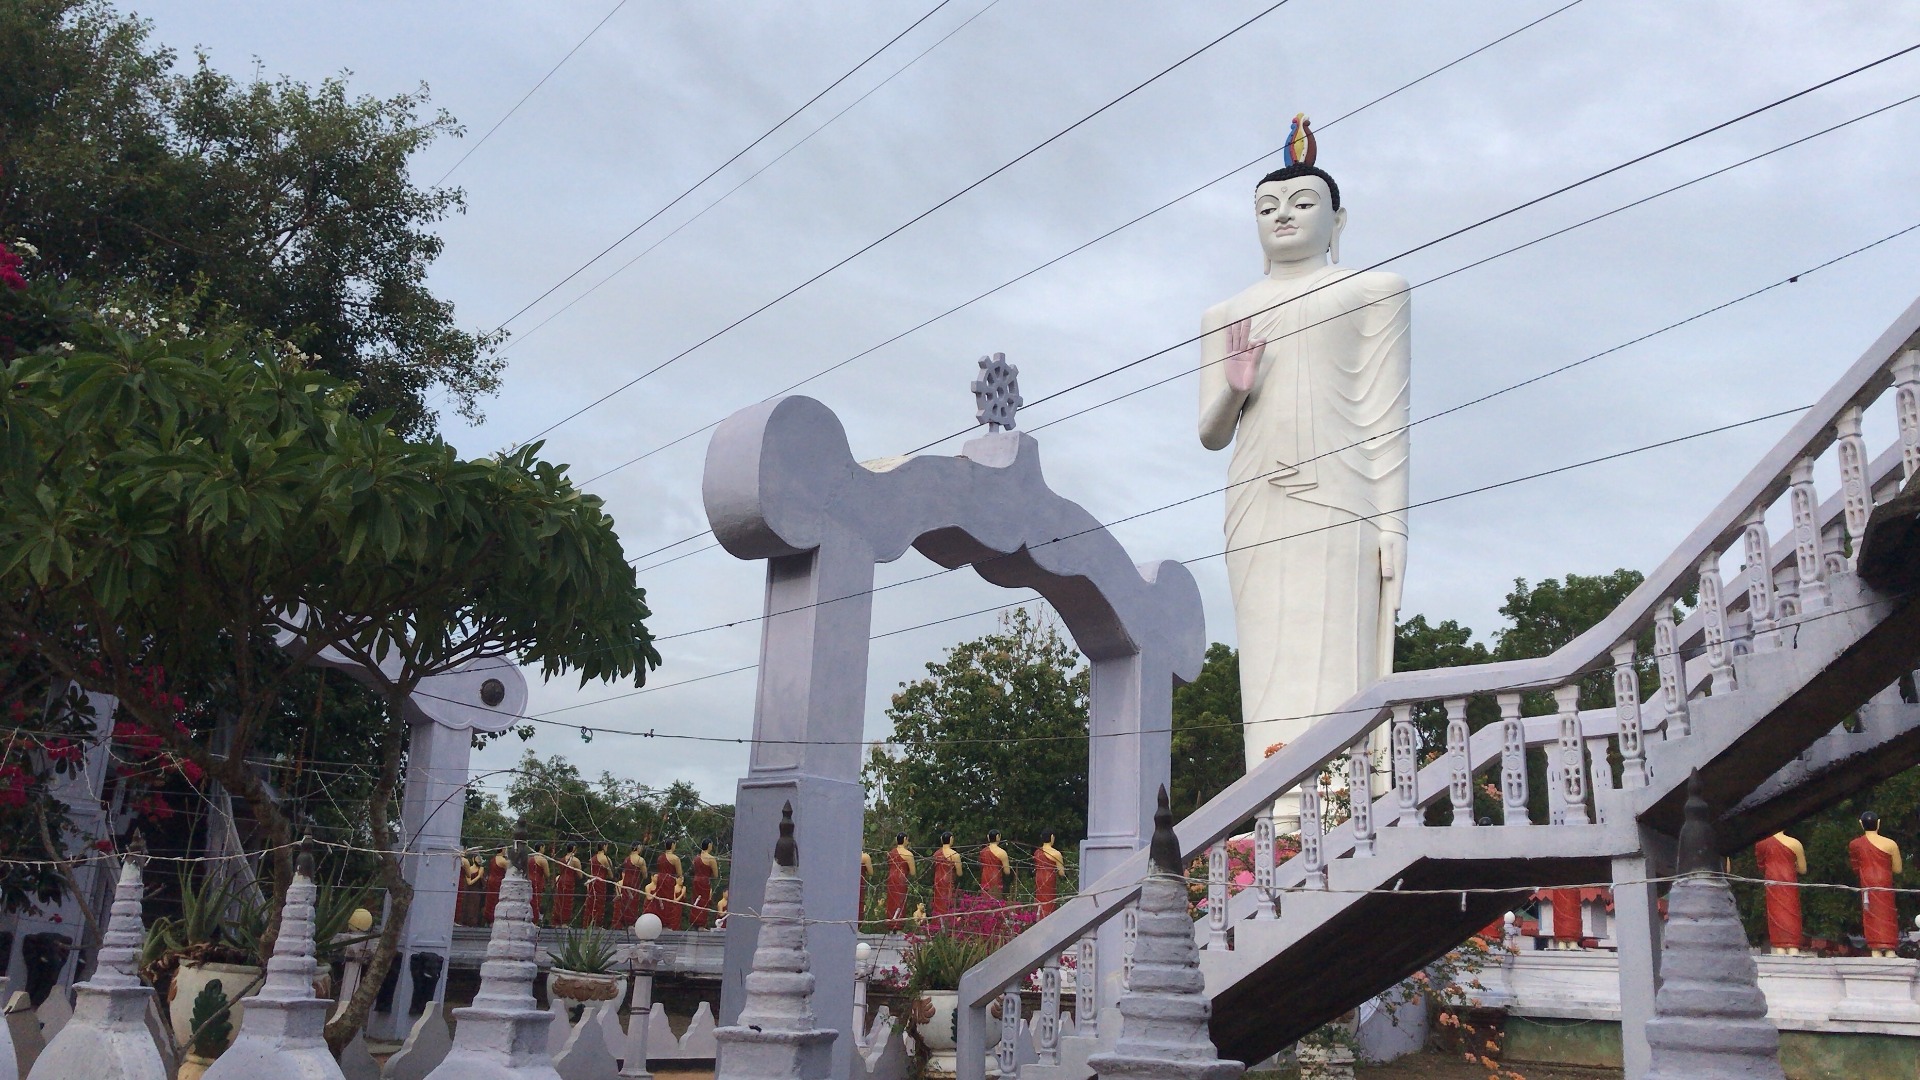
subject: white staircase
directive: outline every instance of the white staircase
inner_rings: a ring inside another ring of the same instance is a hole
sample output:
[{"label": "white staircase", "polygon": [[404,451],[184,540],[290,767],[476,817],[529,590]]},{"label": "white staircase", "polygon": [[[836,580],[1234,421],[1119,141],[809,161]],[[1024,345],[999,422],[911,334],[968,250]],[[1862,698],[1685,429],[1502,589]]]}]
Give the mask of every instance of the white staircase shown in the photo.
[{"label": "white staircase", "polygon": [[[1688,775],[1699,770],[1728,851],[1920,759],[1920,708],[1907,701],[1920,651],[1920,604],[1863,582],[1852,566],[1874,507],[1920,469],[1920,304],[1913,305],[1634,592],[1600,624],[1546,658],[1394,675],[1369,688],[1181,822],[1176,833],[1189,860],[1255,822],[1257,879],[1195,926],[1213,1009],[1212,1034],[1223,1056],[1257,1062],[1424,967],[1542,886],[1614,883],[1629,1074],[1635,1075],[1635,1026],[1652,1004],[1658,928],[1652,883],[1670,855]],[[1005,990],[1064,953],[1135,900],[1147,866],[1143,850],[964,976],[959,997],[960,1080],[979,1080],[989,1048],[985,1008]],[[1271,869],[1272,826],[1262,816],[1282,790],[1303,789],[1302,853]],[[1316,785],[1329,772],[1338,788],[1372,792],[1376,776],[1392,778],[1383,798],[1357,799],[1349,819],[1330,823]],[[1446,751],[1422,768],[1413,710],[1439,705],[1449,718]],[[1861,429],[1867,408],[1890,411],[1900,441],[1874,458]],[[1580,679],[1610,671],[1616,703],[1602,710],[1577,708]],[[1501,791],[1502,821],[1483,827],[1473,821],[1474,788],[1489,781]],[[1083,1055],[1057,1038],[1035,1049],[1049,1076]],[[1114,973],[1080,989],[1082,1013],[1096,1015],[1119,981]],[[1495,698],[1502,719],[1468,735],[1467,700]],[[1545,759],[1546,820],[1532,820],[1529,766]],[[1841,489],[1822,501],[1814,476],[1836,465]],[[1368,750],[1379,728],[1390,731],[1391,761],[1377,761]],[[1659,689],[1641,701],[1640,671],[1658,671]],[[1224,858],[1214,857],[1213,896],[1225,898]],[[1432,807],[1451,807],[1451,826],[1425,825]],[[1548,715],[1522,715],[1545,691],[1554,703]],[[1098,1038],[1084,1020],[1073,1040]],[[1651,630],[1650,654],[1636,643]]]}]

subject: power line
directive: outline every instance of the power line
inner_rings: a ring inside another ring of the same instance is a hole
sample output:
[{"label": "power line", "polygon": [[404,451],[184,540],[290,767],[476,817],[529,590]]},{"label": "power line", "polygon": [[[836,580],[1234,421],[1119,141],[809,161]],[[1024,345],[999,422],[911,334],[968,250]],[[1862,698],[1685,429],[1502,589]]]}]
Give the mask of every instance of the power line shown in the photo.
[{"label": "power line", "polygon": [[1001,0],[991,0],[987,5],[937,39],[907,62],[856,98],[807,134],[741,180],[716,199],[686,219],[590,287],[575,296],[517,339],[516,346],[524,346],[529,339],[592,294],[715,209],[756,178],[805,145],[849,112],[911,68],[933,51],[998,5]]},{"label": "power line", "polygon": [[1284,5],[1291,0],[1276,0],[1276,2],[1028,149],[899,225],[684,349],[535,433],[527,442],[537,440],[747,322],[896,236],[1086,124]]},{"label": "power line", "polygon": [[[1917,93],[1840,122],[1541,235],[1408,286],[1406,292],[1430,285],[1637,207],[1920,99]],[[1654,336],[1789,283],[1887,242],[1911,230],[1902,230],[1824,262],[1642,336],[1411,422],[1408,428],[1484,402],[1568,371]],[[1166,384],[1204,369],[1205,362],[1027,429],[1029,435]],[[1107,523],[1100,527],[1109,527],[1230,489],[1230,485]],[[1282,335],[1279,341],[1351,314],[1360,309],[1351,309],[1328,316]],[[644,573],[721,546],[716,542],[638,570]],[[705,529],[628,561],[633,563],[712,533]],[[973,429],[967,428],[920,447],[915,454]],[[1162,355],[1195,339],[1189,339],[1141,359]],[[1265,478],[1273,473],[1264,473],[1241,483]],[[1040,400],[1048,400],[1068,391],[1061,391]]]},{"label": "power line", "polygon": [[502,116],[435,182],[435,187],[442,185],[470,157],[509,119],[616,14],[625,6],[628,0],[619,0],[612,9],[598,22]]},{"label": "power line", "polygon": [[494,330],[496,334],[662,215],[719,173],[756,147],[824,96],[847,80],[900,39],[945,7],[952,0],[941,0],[935,6],[767,130],[667,203],[500,323]]},{"label": "power line", "polygon": [[[769,398],[781,396],[819,379],[980,302],[1170,208],[1238,174],[1281,152],[1277,147],[1232,168],[1072,248],[861,351],[774,392]],[[1584,1],[1573,0],[1551,11],[1378,96],[1318,127],[1321,133],[1544,22]],[[724,421],[722,417],[581,481],[583,487],[712,429]]]}]

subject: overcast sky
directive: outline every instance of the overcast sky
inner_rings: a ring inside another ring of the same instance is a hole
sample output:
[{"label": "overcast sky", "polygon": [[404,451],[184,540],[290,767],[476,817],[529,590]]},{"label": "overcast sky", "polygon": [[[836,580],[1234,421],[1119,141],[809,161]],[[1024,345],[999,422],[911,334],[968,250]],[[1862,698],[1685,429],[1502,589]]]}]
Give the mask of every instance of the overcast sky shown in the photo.
[{"label": "overcast sky", "polygon": [[[1364,266],[1920,41],[1920,6],[1862,2],[1657,4],[1588,0],[1347,121],[1330,120],[1558,8],[1563,1],[1293,0],[935,214],[548,435],[546,454],[589,479],[908,329],[1279,146],[1295,111],[1315,117],[1321,156],[1350,209],[1342,262]],[[505,386],[477,428],[444,416],[445,433],[472,456],[523,440],[860,249],[1264,9],[1269,4],[949,0],[924,23],[696,193],[514,322]],[[468,194],[431,279],[468,327],[491,330],[923,15],[932,4],[628,2],[448,180]],[[1920,222],[1920,103],[1913,103],[1414,292],[1414,413],[1417,418],[1649,332]],[[1810,403],[1916,295],[1920,231],[1579,369],[1417,428],[1412,448],[1415,501]],[[859,458],[897,454],[969,424],[974,359],[999,350],[1018,366],[1028,400],[1188,339],[1204,310],[1259,275],[1250,189],[1277,156],[805,387],[840,414]],[[219,69],[315,80],[349,70],[352,91],[386,96],[425,84],[469,131],[420,155],[414,175],[432,184],[613,7],[613,3],[168,2],[139,5],[161,43],[205,50]],[[1491,632],[1512,579],[1653,568],[1792,421],[1783,419],[1413,512],[1406,609]],[[1197,346],[1184,345],[1019,416],[1024,429],[1165,379],[1169,382],[1038,432],[1052,487],[1108,521],[1218,488],[1227,465],[1194,435]],[[1391,265],[1417,282],[1920,91],[1920,51]],[[667,640],[654,692],[594,705],[626,688],[534,683],[532,713],[592,726],[743,738],[752,730],[753,673],[667,685],[754,662],[758,624]],[[633,556],[700,532],[704,434],[594,480]],[[684,778],[724,802],[747,763],[744,746],[632,739],[543,726],[532,747],[656,786]],[[642,574],[660,636],[758,615],[764,570],[713,549]],[[866,732],[883,736],[888,696],[952,644],[994,628],[988,613],[874,642]],[[1116,528],[1135,559],[1194,558],[1222,548],[1218,494]],[[971,611],[1011,597],[958,572],[875,596],[876,633]],[[1221,559],[1194,562],[1213,640],[1234,640]],[[511,766],[521,748],[515,739],[476,756],[476,770]],[[883,584],[933,568],[913,553],[880,571]],[[587,296],[581,294],[655,243],[659,246]]]}]

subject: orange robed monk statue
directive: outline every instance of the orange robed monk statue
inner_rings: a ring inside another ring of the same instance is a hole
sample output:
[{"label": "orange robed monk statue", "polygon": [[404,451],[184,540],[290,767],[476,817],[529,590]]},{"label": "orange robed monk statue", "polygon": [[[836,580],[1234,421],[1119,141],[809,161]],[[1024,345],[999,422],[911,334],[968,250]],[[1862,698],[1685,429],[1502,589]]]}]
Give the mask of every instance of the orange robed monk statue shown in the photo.
[{"label": "orange robed monk statue", "polygon": [[1776,955],[1799,955],[1803,934],[1802,910],[1798,882],[1807,869],[1806,855],[1801,842],[1783,832],[1777,832],[1756,844],[1755,853],[1761,876],[1769,882],[1765,889],[1765,900],[1768,934],[1771,952]]},{"label": "orange robed monk statue", "polygon": [[884,914],[890,925],[897,929],[907,913],[908,888],[915,871],[915,858],[907,844],[906,833],[896,833],[895,844],[887,853],[888,873]]},{"label": "orange robed monk statue", "polygon": [[609,853],[609,844],[601,843],[589,862],[582,923],[586,926],[604,927],[608,913],[607,894],[612,875],[612,863]]},{"label": "orange robed monk statue", "polygon": [[933,873],[932,916],[937,918],[952,911],[956,884],[963,871],[962,857],[952,846],[952,833],[943,831],[939,837],[941,847],[933,854]]},{"label": "orange robed monk statue", "polygon": [[1903,870],[1901,855],[1897,844],[1879,834],[1879,817],[1869,810],[1859,816],[1863,833],[1849,844],[1849,860],[1862,888],[1863,929],[1867,944],[1874,957],[1893,957],[1899,942],[1900,929],[1894,894],[1890,891],[1894,875]]},{"label": "orange robed monk statue", "polygon": [[659,917],[665,929],[678,931],[682,925],[684,888],[679,884],[683,869],[681,861],[675,850],[676,843],[670,840],[655,862],[655,871],[647,889],[649,900],[646,909]]},{"label": "orange robed monk statue", "polygon": [[1542,891],[1541,895],[1548,901],[1551,909],[1551,923],[1550,932],[1555,950],[1576,950],[1582,947],[1581,942],[1584,936],[1584,923],[1580,888],[1560,888]]},{"label": "orange robed monk statue", "polygon": [[544,892],[550,868],[546,852],[546,845],[541,844],[528,857],[525,872],[530,888],[531,921],[536,926],[542,924],[542,915]]},{"label": "orange robed monk statue", "polygon": [[1000,843],[1000,832],[992,829],[988,834],[988,842],[980,857],[980,886],[983,894],[994,899],[1004,899],[1008,882],[1011,876],[1011,859]]},{"label": "orange robed monk statue", "polygon": [[1057,907],[1056,899],[1059,879],[1064,868],[1064,855],[1054,846],[1055,834],[1051,831],[1045,834],[1044,839],[1034,856],[1034,899],[1041,917],[1051,914]]},{"label": "orange robed monk statue", "polygon": [[709,838],[702,841],[693,862],[689,895],[689,924],[696,929],[705,929],[709,923],[713,883],[717,875],[718,863],[712,852],[713,840]]},{"label": "orange robed monk statue", "polygon": [[631,927],[639,916],[646,882],[646,862],[639,843],[634,843],[622,862],[616,893],[612,921],[615,928]]},{"label": "orange robed monk statue", "polygon": [[563,927],[570,926],[574,923],[577,889],[582,867],[578,854],[578,845],[569,844],[566,849],[564,858],[558,861],[555,877],[554,896],[551,920],[553,925]]},{"label": "orange robed monk statue", "polygon": [[480,916],[482,901],[481,884],[485,876],[485,868],[468,853],[462,852],[457,870],[459,889],[456,908],[456,924],[470,926],[481,925]]},{"label": "orange robed monk statue", "polygon": [[508,864],[504,847],[492,857],[489,863],[485,878],[484,904],[482,914],[485,925],[491,925],[494,920],[500,889]]}]

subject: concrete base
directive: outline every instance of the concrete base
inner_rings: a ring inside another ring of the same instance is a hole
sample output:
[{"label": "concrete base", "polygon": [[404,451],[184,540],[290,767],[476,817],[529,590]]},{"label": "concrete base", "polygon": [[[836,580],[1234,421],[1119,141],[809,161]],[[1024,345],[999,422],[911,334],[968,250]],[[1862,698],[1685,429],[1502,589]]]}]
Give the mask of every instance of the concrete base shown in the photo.
[{"label": "concrete base", "polygon": [[[1780,1035],[1780,1060],[1788,1080],[1908,1080],[1920,1074],[1920,1039],[1902,1036],[1785,1030]],[[1508,1017],[1501,1060],[1526,1072],[1526,1066],[1567,1066],[1616,1069],[1621,1067],[1619,1024],[1609,1021]]]}]

